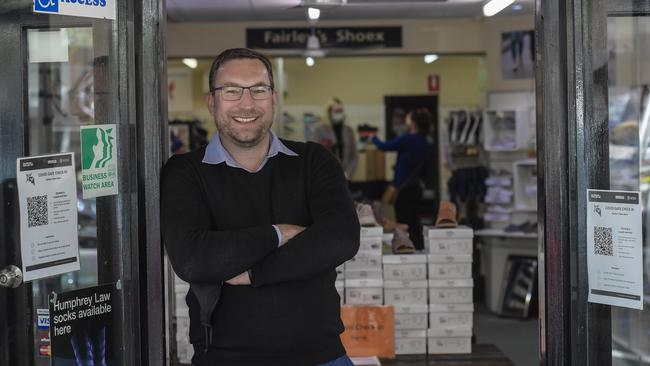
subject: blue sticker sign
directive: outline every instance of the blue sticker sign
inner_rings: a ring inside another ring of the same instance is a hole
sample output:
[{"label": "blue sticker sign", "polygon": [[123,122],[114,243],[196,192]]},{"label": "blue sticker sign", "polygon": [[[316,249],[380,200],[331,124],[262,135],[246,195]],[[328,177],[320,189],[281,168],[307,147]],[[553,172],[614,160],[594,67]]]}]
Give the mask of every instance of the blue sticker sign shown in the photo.
[{"label": "blue sticker sign", "polygon": [[62,15],[97,18],[110,19],[114,20],[116,12],[116,0],[33,0],[33,11],[36,13],[41,13]]}]

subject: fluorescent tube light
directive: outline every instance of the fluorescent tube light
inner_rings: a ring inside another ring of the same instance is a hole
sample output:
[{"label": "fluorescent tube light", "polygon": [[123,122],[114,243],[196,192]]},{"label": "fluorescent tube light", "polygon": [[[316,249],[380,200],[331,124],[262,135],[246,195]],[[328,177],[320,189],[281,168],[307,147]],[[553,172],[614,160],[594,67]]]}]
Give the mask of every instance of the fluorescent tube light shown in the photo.
[{"label": "fluorescent tube light", "polygon": [[487,17],[493,16],[500,12],[507,7],[514,3],[515,0],[491,0],[491,1],[484,5],[483,10],[484,15]]}]

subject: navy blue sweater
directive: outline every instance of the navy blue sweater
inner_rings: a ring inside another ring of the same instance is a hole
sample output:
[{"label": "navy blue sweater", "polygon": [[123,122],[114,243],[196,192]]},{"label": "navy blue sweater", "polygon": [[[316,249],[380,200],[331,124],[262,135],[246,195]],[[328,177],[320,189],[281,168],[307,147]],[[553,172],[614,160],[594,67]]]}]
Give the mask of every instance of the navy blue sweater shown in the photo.
[{"label": "navy blue sweater", "polygon": [[[404,185],[409,185],[416,184],[419,180],[424,165],[430,157],[426,155],[431,152],[431,145],[422,134],[418,134],[406,133],[388,141],[383,142],[374,136],[372,141],[380,150],[389,151],[397,151],[398,155],[395,167],[394,182],[395,186],[400,188]],[[416,172],[416,168],[421,170]]]},{"label": "navy blue sweater", "polygon": [[[186,154],[173,156],[163,168],[161,211],[163,238],[172,266],[179,277],[193,285],[217,289],[225,281],[250,269],[252,286],[232,286],[224,283],[218,301],[210,315],[211,333],[206,336],[200,323],[199,291],[190,290],[186,298],[191,317],[190,340],[195,347],[194,365],[314,365],[335,359],[345,353],[339,336],[343,329],[340,317],[340,300],[333,283],[336,278],[335,268],[356,254],[359,244],[359,222],[347,189],[343,172],[336,158],[318,144],[282,141],[300,156],[296,157],[279,154],[269,160],[259,173],[250,173],[242,169],[229,167],[225,163],[214,165],[202,163],[205,148]],[[308,228],[279,249],[273,224],[294,224]]]}]

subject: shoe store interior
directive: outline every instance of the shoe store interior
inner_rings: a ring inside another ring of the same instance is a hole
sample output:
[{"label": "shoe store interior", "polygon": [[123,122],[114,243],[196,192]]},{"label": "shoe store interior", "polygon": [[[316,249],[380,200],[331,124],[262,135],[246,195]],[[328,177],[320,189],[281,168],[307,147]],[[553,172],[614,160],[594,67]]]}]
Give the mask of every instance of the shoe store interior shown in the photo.
[{"label": "shoe store interior", "polygon": [[[389,358],[404,359],[426,355],[428,361],[451,354],[469,364],[511,365],[526,366],[538,363],[537,220],[537,193],[534,72],[534,1],[518,1],[491,17],[480,2],[452,2],[408,1],[408,7],[391,1],[301,1],[295,6],[286,6],[292,1],[203,1],[169,0],[167,32],[170,154],[184,153],[207,143],[217,130],[205,104],[210,66],[215,55],[230,47],[250,47],[272,58],[278,102],[273,130],[280,138],[321,143],[340,159],[361,224],[361,247],[355,257],[339,267],[336,285],[341,297],[343,323],[359,321],[359,312],[392,310],[388,317],[375,315],[390,324],[390,334],[377,344],[355,344],[356,335],[344,336],[347,353],[366,356],[359,364],[392,364]],[[170,347],[173,359],[180,364],[189,364],[193,351],[187,335],[189,323],[184,297],[188,286],[170,272],[169,283],[176,296],[170,303],[170,321],[176,334]],[[378,347],[375,355],[358,353],[355,348]]]}]

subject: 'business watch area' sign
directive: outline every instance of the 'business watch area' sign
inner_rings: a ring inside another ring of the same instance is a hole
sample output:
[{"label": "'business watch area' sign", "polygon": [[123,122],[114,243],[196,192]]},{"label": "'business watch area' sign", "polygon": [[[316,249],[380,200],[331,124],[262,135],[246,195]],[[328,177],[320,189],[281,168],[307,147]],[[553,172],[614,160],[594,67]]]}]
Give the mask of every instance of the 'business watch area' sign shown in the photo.
[{"label": "'business watch area' sign", "polygon": [[[402,47],[402,27],[323,27],[314,29],[314,35],[318,37],[321,48],[362,48],[366,47],[389,48],[397,48]],[[303,28],[249,28],[246,32],[246,44],[248,48],[269,49],[306,49],[308,37],[313,33],[311,28],[305,27]]]}]

